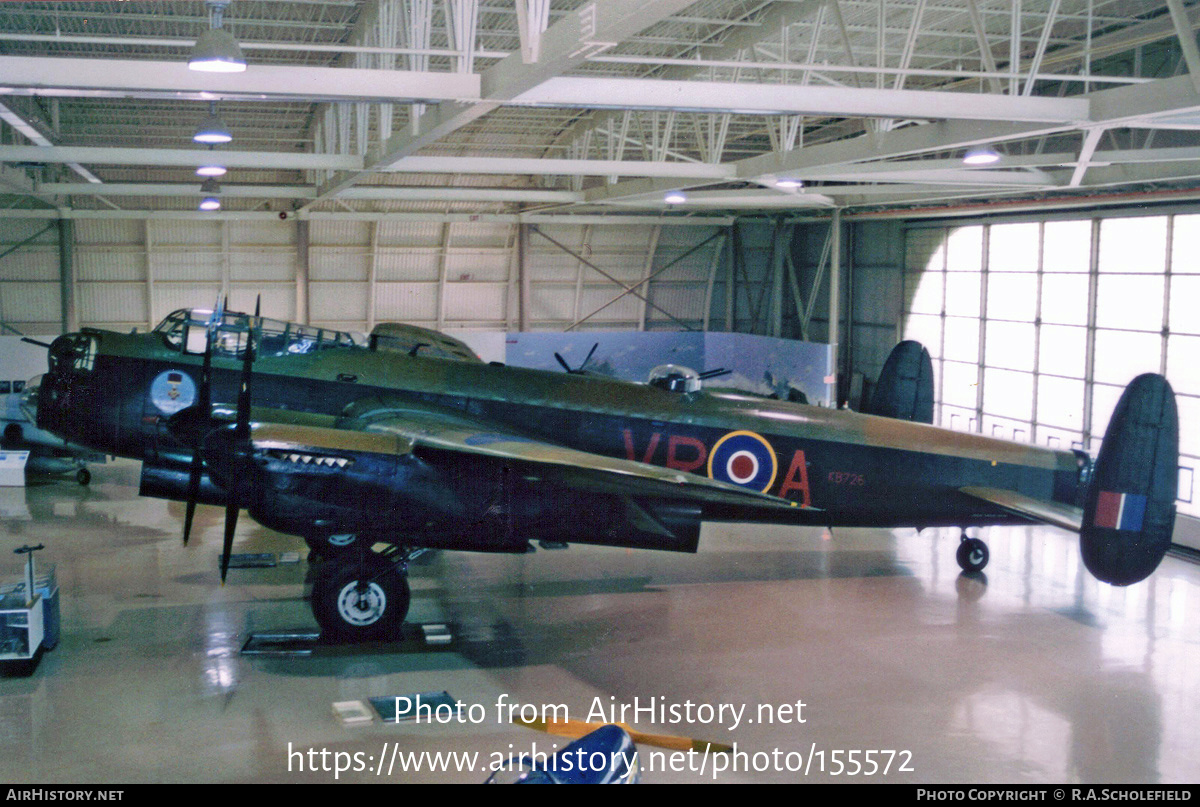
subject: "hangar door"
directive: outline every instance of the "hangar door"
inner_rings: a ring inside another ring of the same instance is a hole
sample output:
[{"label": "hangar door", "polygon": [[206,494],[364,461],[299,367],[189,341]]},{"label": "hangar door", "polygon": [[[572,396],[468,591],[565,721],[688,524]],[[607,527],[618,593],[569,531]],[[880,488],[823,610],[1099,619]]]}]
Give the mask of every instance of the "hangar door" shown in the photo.
[{"label": "hangar door", "polygon": [[1165,373],[1177,393],[1181,426],[1179,512],[1200,518],[1194,476],[1200,465],[1200,320],[1193,308],[1200,295],[1200,215],[1174,215],[1120,216],[960,225],[910,226],[906,231],[902,334],[925,343],[934,358],[937,422],[946,427],[1058,447],[1082,447],[1095,453],[1124,384],[1141,372]]}]

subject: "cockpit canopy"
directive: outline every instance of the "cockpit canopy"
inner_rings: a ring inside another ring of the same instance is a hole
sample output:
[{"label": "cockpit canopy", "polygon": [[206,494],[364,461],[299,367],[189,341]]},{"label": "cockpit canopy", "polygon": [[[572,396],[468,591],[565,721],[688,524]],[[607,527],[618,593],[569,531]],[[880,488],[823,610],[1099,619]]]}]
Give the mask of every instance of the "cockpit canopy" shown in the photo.
[{"label": "cockpit canopy", "polygon": [[[258,339],[257,350],[259,356],[308,354],[331,348],[364,347],[362,338],[350,333],[259,317],[226,310],[214,325],[213,355],[224,357],[240,357],[245,350],[249,331],[253,328]],[[180,309],[169,314],[153,331],[161,334],[169,346],[186,353],[201,354],[205,351],[208,329],[213,320],[214,311],[204,309]]]},{"label": "cockpit canopy", "polygon": [[691,393],[700,391],[702,385],[700,374],[691,368],[685,366],[672,364],[665,364],[654,367],[650,372],[648,381],[649,385],[668,391],[682,393]]}]

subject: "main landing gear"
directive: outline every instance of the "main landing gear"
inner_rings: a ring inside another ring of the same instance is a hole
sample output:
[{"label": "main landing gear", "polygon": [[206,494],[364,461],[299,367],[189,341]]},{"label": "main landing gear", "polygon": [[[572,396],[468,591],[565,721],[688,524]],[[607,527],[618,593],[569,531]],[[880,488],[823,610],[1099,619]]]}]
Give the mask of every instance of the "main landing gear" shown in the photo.
[{"label": "main landing gear", "polygon": [[966,573],[974,573],[982,571],[989,561],[989,551],[987,546],[981,539],[968,537],[964,528],[961,535],[960,544],[956,553],[956,559],[961,569]]},{"label": "main landing gear", "polygon": [[318,568],[311,595],[311,607],[325,640],[335,642],[358,642],[397,638],[410,604],[410,591],[407,579],[407,565],[412,554],[397,547],[390,547],[382,552],[376,552],[363,544],[349,551],[330,557]]}]

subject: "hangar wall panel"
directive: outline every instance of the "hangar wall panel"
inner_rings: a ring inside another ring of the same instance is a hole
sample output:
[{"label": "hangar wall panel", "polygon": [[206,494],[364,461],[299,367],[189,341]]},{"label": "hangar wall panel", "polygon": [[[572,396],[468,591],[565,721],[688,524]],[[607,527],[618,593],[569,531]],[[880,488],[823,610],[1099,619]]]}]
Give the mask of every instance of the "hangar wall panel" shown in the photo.
[{"label": "hangar wall panel", "polygon": [[[150,328],[171,311],[186,306],[209,308],[224,294],[234,308],[250,309],[261,294],[265,315],[292,320],[305,300],[312,324],[367,330],[377,322],[393,319],[446,328],[516,328],[518,312],[518,224],[491,222],[460,222],[315,220],[307,223],[308,244],[300,244],[297,221],[170,219],[80,219],[74,228],[75,288],[80,325]],[[673,317],[698,330],[705,322],[704,299],[712,299],[713,328],[722,328],[726,277],[719,239],[675,261],[717,231],[711,227],[637,225],[537,224],[570,252],[531,232],[526,259],[534,328],[681,328]],[[57,227],[51,227],[34,243],[11,254],[0,266],[0,315],[6,323],[33,322],[42,330],[60,321]],[[12,244],[47,227],[44,221],[19,219],[0,223],[0,244]],[[636,284],[671,316],[647,307],[635,294],[595,313],[626,287]],[[737,319],[750,321],[744,310]]]}]

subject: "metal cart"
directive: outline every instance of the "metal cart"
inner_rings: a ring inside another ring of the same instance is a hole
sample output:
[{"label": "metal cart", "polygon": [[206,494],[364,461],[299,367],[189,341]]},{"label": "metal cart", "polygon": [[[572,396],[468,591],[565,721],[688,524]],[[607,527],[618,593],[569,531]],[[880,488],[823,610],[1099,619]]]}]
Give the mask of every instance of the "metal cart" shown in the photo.
[{"label": "metal cart", "polygon": [[58,644],[60,630],[59,595],[54,565],[36,570],[33,553],[45,547],[39,546],[23,546],[13,551],[27,556],[23,579],[17,582],[0,585],[0,664],[7,674],[30,675],[35,670],[44,650],[52,649]]}]

